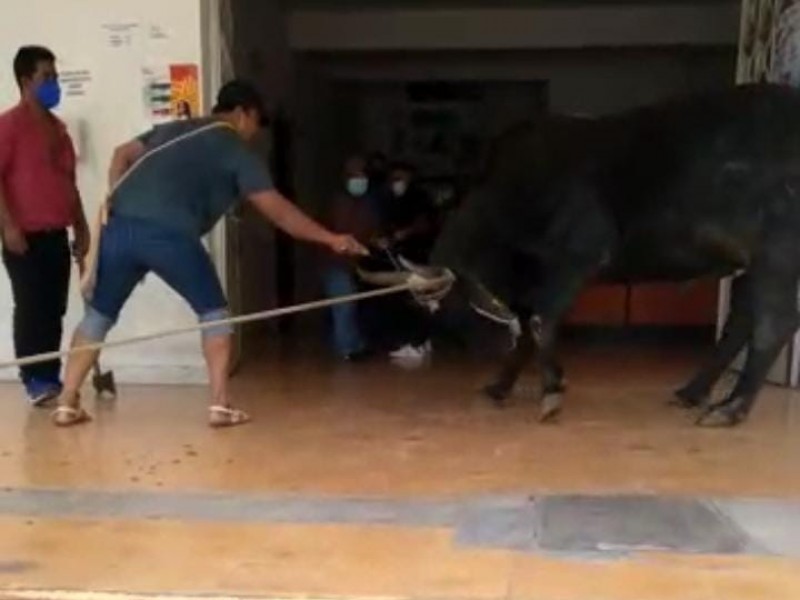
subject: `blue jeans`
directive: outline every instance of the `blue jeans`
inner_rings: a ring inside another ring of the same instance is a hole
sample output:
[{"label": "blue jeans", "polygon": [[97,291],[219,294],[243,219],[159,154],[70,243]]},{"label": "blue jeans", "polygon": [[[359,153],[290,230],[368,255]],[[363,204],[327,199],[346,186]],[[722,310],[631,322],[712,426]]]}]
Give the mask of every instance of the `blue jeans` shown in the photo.
[{"label": "blue jeans", "polygon": [[[335,352],[342,358],[364,350],[365,346],[359,326],[357,306],[355,302],[349,302],[331,307],[333,327],[333,343]],[[357,289],[353,276],[349,270],[343,268],[331,267],[325,273],[324,282],[326,295],[330,298],[340,297],[356,293]]]},{"label": "blue jeans", "polygon": [[[80,328],[85,336],[93,340],[103,340],[118,318],[121,310],[136,286],[151,271],[189,303],[201,322],[216,320],[228,317],[227,302],[214,267],[200,239],[188,235],[148,221],[117,216],[112,216],[101,235],[96,286]],[[221,335],[230,333],[230,327],[212,331],[207,329],[203,335]]]}]

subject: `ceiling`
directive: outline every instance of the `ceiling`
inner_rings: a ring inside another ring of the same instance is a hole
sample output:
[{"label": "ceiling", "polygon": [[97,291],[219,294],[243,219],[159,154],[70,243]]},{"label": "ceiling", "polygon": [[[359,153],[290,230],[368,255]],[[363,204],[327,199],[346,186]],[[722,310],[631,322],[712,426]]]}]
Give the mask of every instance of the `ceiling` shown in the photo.
[{"label": "ceiling", "polygon": [[739,4],[741,0],[282,0],[285,6],[291,10],[324,9],[345,10],[366,8],[379,9],[412,8],[416,9],[427,8],[433,9],[474,8],[530,8],[553,7],[573,7],[582,6],[621,5],[688,4],[692,5],[721,4]]}]

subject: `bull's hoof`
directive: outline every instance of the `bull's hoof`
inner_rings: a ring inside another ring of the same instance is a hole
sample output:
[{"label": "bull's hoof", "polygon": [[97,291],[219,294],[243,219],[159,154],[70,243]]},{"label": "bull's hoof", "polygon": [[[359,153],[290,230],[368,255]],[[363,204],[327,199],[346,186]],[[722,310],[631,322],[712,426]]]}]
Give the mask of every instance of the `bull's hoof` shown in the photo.
[{"label": "bull's hoof", "polygon": [[674,393],[674,397],[669,402],[669,404],[676,407],[689,410],[698,408],[705,405],[707,401],[707,396],[704,394],[700,394],[688,388],[681,388]]},{"label": "bull's hoof", "polygon": [[499,383],[494,383],[488,385],[483,388],[483,394],[491,400],[493,405],[498,408],[505,408],[507,405],[507,400],[510,394],[508,387]]},{"label": "bull's hoof", "polygon": [[545,424],[549,424],[555,422],[562,412],[563,406],[563,394],[551,394],[545,396],[542,400],[540,409],[539,422]]},{"label": "bull's hoof", "polygon": [[696,426],[707,428],[729,428],[734,427],[742,423],[746,418],[746,414],[735,405],[728,403],[724,403],[713,406],[702,414],[696,421]]}]

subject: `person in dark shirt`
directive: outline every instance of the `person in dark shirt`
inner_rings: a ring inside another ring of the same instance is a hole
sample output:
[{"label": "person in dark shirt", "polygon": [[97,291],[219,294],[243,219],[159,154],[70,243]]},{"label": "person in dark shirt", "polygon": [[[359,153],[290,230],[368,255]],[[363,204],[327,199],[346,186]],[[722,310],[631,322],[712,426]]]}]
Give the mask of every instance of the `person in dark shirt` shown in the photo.
[{"label": "person in dark shirt", "polygon": [[[225,214],[243,200],[249,201],[262,216],[296,239],[317,244],[336,254],[363,255],[368,251],[350,235],[332,233],[307,216],[275,189],[268,169],[248,146],[267,117],[258,90],[247,82],[234,80],[221,88],[211,118],[183,120],[155,127],[116,149],[109,170],[108,218],[99,240],[95,285],[90,291],[85,285],[86,312],[73,337],[73,348],[104,341],[134,289],[149,272],[154,273],[188,302],[201,323],[215,323],[231,316],[216,270],[201,240]],[[232,333],[231,325],[220,324],[203,330],[202,339],[211,388],[208,425],[216,427],[240,425],[249,421],[249,415],[231,405],[228,386]],[[57,426],[77,425],[91,420],[81,405],[79,391],[99,352],[85,351],[72,354],[67,364],[64,385],[53,419]]]},{"label": "person in dark shirt", "polygon": [[[360,156],[353,156],[346,161],[343,172],[341,188],[330,205],[329,226],[335,230],[348,233],[365,244],[372,242],[379,234],[379,217],[370,199],[369,182],[366,169],[367,165],[366,160]],[[359,319],[359,306],[355,303],[346,303],[331,307],[333,331],[333,344],[335,353],[344,360],[354,361],[364,358],[368,355],[368,350]],[[343,256],[329,256],[325,261],[324,283],[326,295],[331,298],[356,294],[358,289],[352,261]]]}]

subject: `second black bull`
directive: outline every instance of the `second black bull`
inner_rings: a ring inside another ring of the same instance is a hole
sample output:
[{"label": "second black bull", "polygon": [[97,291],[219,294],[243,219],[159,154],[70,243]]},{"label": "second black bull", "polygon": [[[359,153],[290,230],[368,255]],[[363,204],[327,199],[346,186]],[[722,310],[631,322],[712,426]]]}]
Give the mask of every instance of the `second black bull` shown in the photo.
[{"label": "second black bull", "polygon": [[[690,280],[702,277],[737,275],[733,286],[730,318],[710,360],[677,395],[682,406],[704,408],[697,423],[707,426],[732,426],[746,420],[773,363],[798,326],[797,292],[800,273],[800,92],[769,85],[735,87],[721,92],[682,98],[598,119],[552,116],[514,128],[495,141],[483,177],[446,225],[427,269],[410,265],[408,273],[361,272],[364,279],[379,284],[395,283],[414,272],[422,278],[452,274],[452,281],[440,293],[467,293],[474,309],[498,321],[521,324],[519,338],[495,380],[485,388],[489,396],[501,403],[511,392],[524,366],[535,355],[540,369],[542,392],[541,419],[548,419],[559,413],[565,386],[563,372],[554,351],[559,323],[582,289],[593,280],[629,283]],[[733,391],[719,403],[708,405],[713,388],[728,366],[745,346],[749,355]]]}]

